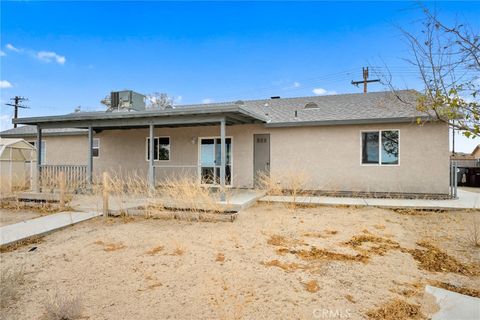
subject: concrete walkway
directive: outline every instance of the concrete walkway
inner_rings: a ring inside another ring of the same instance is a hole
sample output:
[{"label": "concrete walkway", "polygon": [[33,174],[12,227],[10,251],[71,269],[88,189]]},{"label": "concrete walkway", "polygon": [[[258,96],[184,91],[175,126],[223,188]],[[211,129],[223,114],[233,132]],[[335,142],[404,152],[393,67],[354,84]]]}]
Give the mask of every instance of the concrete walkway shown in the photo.
[{"label": "concrete walkway", "polygon": [[443,289],[427,285],[425,289],[426,293],[432,294],[435,298],[440,310],[432,316],[432,320],[448,320],[452,319],[473,320],[480,319],[480,299],[478,298],[472,297]]},{"label": "concrete walkway", "polygon": [[[311,196],[313,197],[297,197],[296,202],[298,204],[331,205],[346,205],[367,206],[371,206],[389,208],[427,209],[434,210],[476,209],[480,209],[480,193],[472,192],[458,189],[458,199],[438,200],[410,199],[389,199],[367,198],[341,197]],[[293,198],[289,196],[266,196],[259,200],[263,202],[274,202],[289,203],[293,202]]]},{"label": "concrete walkway", "polygon": [[98,213],[91,211],[93,212],[64,212],[50,215],[28,220],[22,222],[0,227],[0,246],[7,245],[30,237],[37,236],[83,221],[99,216],[102,213]]}]

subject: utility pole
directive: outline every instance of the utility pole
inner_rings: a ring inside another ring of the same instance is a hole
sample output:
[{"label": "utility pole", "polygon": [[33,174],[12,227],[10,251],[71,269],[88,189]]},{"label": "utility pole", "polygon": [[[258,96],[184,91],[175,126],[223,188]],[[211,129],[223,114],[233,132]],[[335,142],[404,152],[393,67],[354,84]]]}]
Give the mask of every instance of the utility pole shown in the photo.
[{"label": "utility pole", "polygon": [[[26,106],[19,104],[24,101],[28,101],[28,99],[23,97],[18,96],[14,96],[16,97],[9,99],[15,102],[13,103],[7,103],[6,105],[15,107],[14,108],[14,115],[13,119],[17,119],[18,117],[18,109],[21,108],[28,108],[30,107]],[[18,124],[14,124],[14,128],[16,128]]]},{"label": "utility pole", "polygon": [[378,82],[380,82],[380,79],[376,79],[368,80],[369,75],[369,71],[368,67],[362,67],[363,79],[362,81],[351,81],[351,84],[357,86],[357,88],[359,84],[363,83],[364,87],[364,94],[368,93],[367,92],[367,83]]}]

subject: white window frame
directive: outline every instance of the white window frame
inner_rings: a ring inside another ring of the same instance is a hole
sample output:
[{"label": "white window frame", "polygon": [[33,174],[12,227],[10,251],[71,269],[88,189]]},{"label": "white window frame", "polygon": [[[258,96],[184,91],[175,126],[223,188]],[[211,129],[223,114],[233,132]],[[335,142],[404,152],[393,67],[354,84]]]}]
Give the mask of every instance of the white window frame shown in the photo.
[{"label": "white window frame", "polygon": [[[156,161],[154,158],[154,162],[170,162],[172,157],[171,151],[171,147],[172,141],[170,136],[154,136],[154,142],[155,140],[155,139],[168,138],[169,140],[168,148],[169,152],[169,159],[167,160],[163,160],[157,159]],[[149,162],[148,145],[150,137],[146,137],[145,140],[145,159],[148,163]],[[157,156],[159,157],[159,153]]]},{"label": "white window frame", "polygon": [[[393,167],[400,166],[400,162],[401,156],[400,158],[401,150],[401,134],[400,129],[370,129],[366,130],[361,130],[360,133],[360,165],[363,166],[374,166]],[[398,163],[396,164],[382,164],[382,132],[384,132],[385,131],[397,131],[398,133],[398,145],[399,149],[398,156]],[[379,162],[377,163],[363,163],[362,145],[363,139],[363,133],[368,133],[370,132],[378,132],[379,134]]]},{"label": "white window frame", "polygon": [[[93,141],[96,141],[94,140],[98,141],[98,146],[96,147],[93,146],[93,142],[92,145],[92,157],[94,158],[98,158],[96,159],[100,158],[100,138],[93,138]],[[93,150],[95,149],[98,149],[98,156],[94,156],[93,154]]]},{"label": "white window frame", "polygon": [[[221,184],[205,184],[201,183],[201,144],[202,139],[221,139],[221,136],[203,136],[197,138],[197,156],[198,162],[197,160],[198,171],[197,169],[198,177],[198,182],[201,186],[210,187],[217,187]],[[225,139],[229,138],[230,140],[231,138],[231,159],[230,163],[231,169],[231,179],[230,184],[226,184],[225,188],[233,188],[234,182],[234,176],[233,172],[234,166],[234,140],[233,136],[225,136]]]}]

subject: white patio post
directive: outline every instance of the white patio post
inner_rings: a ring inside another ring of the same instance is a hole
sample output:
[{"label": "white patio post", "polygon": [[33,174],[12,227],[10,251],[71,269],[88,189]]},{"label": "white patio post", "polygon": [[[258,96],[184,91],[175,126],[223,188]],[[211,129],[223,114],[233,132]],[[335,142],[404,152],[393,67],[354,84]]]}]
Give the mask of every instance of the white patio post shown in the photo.
[{"label": "white patio post", "polygon": [[225,133],[226,129],[225,128],[225,119],[222,119],[220,123],[220,128],[221,152],[221,158],[220,175],[221,195],[221,201],[225,201],[226,200],[225,189],[226,181],[225,177],[226,159],[226,150]]},{"label": "white patio post", "polygon": [[87,165],[87,182],[89,190],[92,190],[93,176],[93,130],[92,126],[88,126],[88,151],[87,156],[88,154]]},{"label": "white patio post", "polygon": [[37,139],[36,143],[37,155],[37,160],[36,167],[37,165],[36,176],[36,183],[35,188],[37,192],[41,192],[41,172],[42,154],[41,150],[42,140],[42,130],[37,124]]},{"label": "white patio post", "polygon": [[154,162],[154,125],[150,123],[149,128],[149,169],[148,173],[149,181],[150,188],[153,189],[155,188],[155,183]]}]

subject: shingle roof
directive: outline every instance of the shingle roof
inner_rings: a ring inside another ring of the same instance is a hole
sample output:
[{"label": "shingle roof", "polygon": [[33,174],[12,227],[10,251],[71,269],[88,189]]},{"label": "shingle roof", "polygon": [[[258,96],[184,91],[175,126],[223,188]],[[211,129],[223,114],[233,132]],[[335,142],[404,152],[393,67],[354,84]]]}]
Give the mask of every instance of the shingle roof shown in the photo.
[{"label": "shingle roof", "polygon": [[[37,132],[36,126],[28,125],[24,125],[26,126],[21,126],[0,132],[0,137],[19,137],[36,136]],[[84,129],[64,128],[59,129],[46,129],[42,130],[43,135],[49,136],[54,135],[68,135],[87,134],[88,130]]]},{"label": "shingle roof", "polygon": [[[400,122],[413,121],[416,117],[425,116],[415,109],[415,102],[419,93],[412,90],[406,90],[395,92],[373,92],[365,94],[342,94],[336,95],[273,99],[250,100],[242,101],[204,104],[184,105],[177,106],[173,109],[155,110],[150,110],[139,112],[80,112],[59,116],[54,116],[18,119],[17,123],[33,124],[51,121],[59,122],[77,120],[93,121],[100,119],[139,118],[180,116],[185,115],[216,114],[224,112],[236,112],[260,122],[264,122],[268,126],[322,125],[355,123],[392,122]],[[51,129],[53,134],[69,134],[73,132],[78,133],[79,129]],[[30,128],[25,130],[34,133],[35,129]],[[316,104],[318,108],[311,108],[312,103]],[[309,108],[304,107],[309,103]],[[5,130],[0,135],[5,135]],[[397,97],[401,97],[401,102]]]}]

